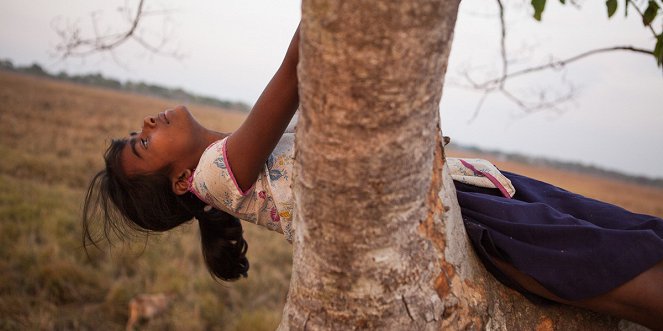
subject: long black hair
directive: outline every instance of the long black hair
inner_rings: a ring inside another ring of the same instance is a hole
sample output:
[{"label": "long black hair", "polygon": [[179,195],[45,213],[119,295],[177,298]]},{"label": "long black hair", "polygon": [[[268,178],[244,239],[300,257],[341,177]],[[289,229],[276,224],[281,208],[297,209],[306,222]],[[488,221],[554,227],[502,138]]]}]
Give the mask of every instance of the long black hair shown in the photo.
[{"label": "long black hair", "polygon": [[[222,211],[208,207],[192,193],[188,192],[183,195],[176,195],[171,188],[171,182],[167,175],[170,169],[166,168],[154,173],[128,176],[122,171],[120,155],[128,140],[112,140],[104,155],[105,168],[94,176],[88,188],[83,207],[82,228],[82,239],[84,248],[91,244],[97,247],[100,240],[110,240],[113,235],[123,238],[130,236],[133,231],[146,233],[167,231],[189,221],[195,217],[199,223],[203,256],[208,269],[213,276],[226,281],[231,281],[247,275],[249,264],[246,255],[248,245],[244,238],[240,220]],[[98,220],[101,216],[103,237],[93,235],[94,222]]]}]

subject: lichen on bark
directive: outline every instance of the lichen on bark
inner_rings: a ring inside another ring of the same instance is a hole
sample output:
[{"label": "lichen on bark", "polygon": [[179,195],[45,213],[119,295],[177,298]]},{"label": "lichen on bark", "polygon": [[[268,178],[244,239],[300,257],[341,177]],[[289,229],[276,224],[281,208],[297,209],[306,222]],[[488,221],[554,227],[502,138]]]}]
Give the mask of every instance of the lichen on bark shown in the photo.
[{"label": "lichen on bark", "polygon": [[546,307],[535,306],[515,292],[500,285],[484,269],[473,254],[465,233],[452,181],[445,165],[439,114],[439,105],[459,1],[430,0],[422,1],[353,1],[303,0],[302,13],[299,74],[301,109],[296,135],[294,242],[293,272],[288,297],[279,330],[481,330],[616,329],[616,321],[608,317],[560,306]]}]

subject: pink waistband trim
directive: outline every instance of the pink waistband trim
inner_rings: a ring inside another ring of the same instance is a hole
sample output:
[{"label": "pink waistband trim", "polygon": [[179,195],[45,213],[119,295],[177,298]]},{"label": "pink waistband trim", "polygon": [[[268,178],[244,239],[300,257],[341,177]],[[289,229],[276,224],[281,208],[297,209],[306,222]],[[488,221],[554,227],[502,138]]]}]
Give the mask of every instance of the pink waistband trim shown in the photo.
[{"label": "pink waistband trim", "polygon": [[504,187],[494,176],[489,173],[476,169],[474,166],[467,162],[461,159],[460,158],[460,162],[465,166],[471,170],[477,175],[486,177],[489,181],[490,181],[499,189],[503,196],[509,199],[511,199],[511,197],[508,193],[506,189]]}]

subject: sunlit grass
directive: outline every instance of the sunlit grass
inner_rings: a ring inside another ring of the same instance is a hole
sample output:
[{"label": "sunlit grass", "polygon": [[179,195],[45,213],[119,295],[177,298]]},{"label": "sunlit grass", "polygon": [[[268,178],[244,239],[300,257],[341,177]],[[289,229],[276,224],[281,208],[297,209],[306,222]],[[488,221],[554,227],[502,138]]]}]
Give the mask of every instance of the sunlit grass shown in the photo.
[{"label": "sunlit grass", "polygon": [[[102,154],[111,137],[120,137],[139,127],[144,116],[153,114],[175,105],[170,101],[109,91],[0,72],[0,186],[0,271],[0,330],[46,329],[99,330],[123,329],[128,316],[127,305],[131,298],[140,293],[173,293],[175,298],[168,313],[141,326],[147,330],[273,330],[279,322],[290,276],[291,246],[278,234],[246,225],[245,230],[249,245],[250,277],[233,283],[218,283],[213,280],[204,266],[200,252],[197,223],[193,222],[169,233],[135,240],[132,245],[119,244],[102,252],[91,248],[89,260],[81,245],[80,208],[88,181],[102,166]],[[209,126],[222,131],[232,131],[245,115],[205,106],[188,105],[199,120]]]},{"label": "sunlit grass", "polygon": [[[137,240],[130,246],[119,244],[110,251],[91,250],[89,260],[81,246],[80,208],[87,182],[102,166],[102,154],[111,137],[118,137],[138,128],[144,116],[154,114],[175,104],[169,101],[0,72],[0,223],[0,330],[122,330],[128,318],[127,303],[136,294],[161,292],[175,295],[169,312],[141,327],[146,330],[273,330],[279,322],[289,282],[291,266],[291,247],[280,235],[248,224],[244,227],[249,246],[250,277],[233,283],[218,283],[213,281],[204,266],[200,252],[197,224],[192,222],[166,234]],[[557,171],[505,162],[497,162],[500,167],[546,180],[583,194],[621,205],[633,210],[663,216],[663,191]],[[206,106],[188,105],[197,118],[207,126],[223,131],[231,131],[240,123],[244,115]]]}]

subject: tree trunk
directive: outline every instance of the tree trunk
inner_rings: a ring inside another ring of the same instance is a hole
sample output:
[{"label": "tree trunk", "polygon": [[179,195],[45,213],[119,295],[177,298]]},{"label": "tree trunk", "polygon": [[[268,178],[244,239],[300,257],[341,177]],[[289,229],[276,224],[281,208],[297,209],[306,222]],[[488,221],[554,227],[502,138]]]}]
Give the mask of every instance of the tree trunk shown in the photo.
[{"label": "tree trunk", "polygon": [[459,1],[430,0],[424,1],[352,1],[304,0],[302,5],[301,52],[299,68],[301,111],[297,129],[295,194],[296,204],[293,273],[280,330],[343,330],[366,329],[395,330],[522,330],[615,329],[617,321],[608,317],[566,307],[544,308],[532,305],[517,293],[498,284],[477,261],[466,237],[452,181],[445,166],[438,111]]}]

